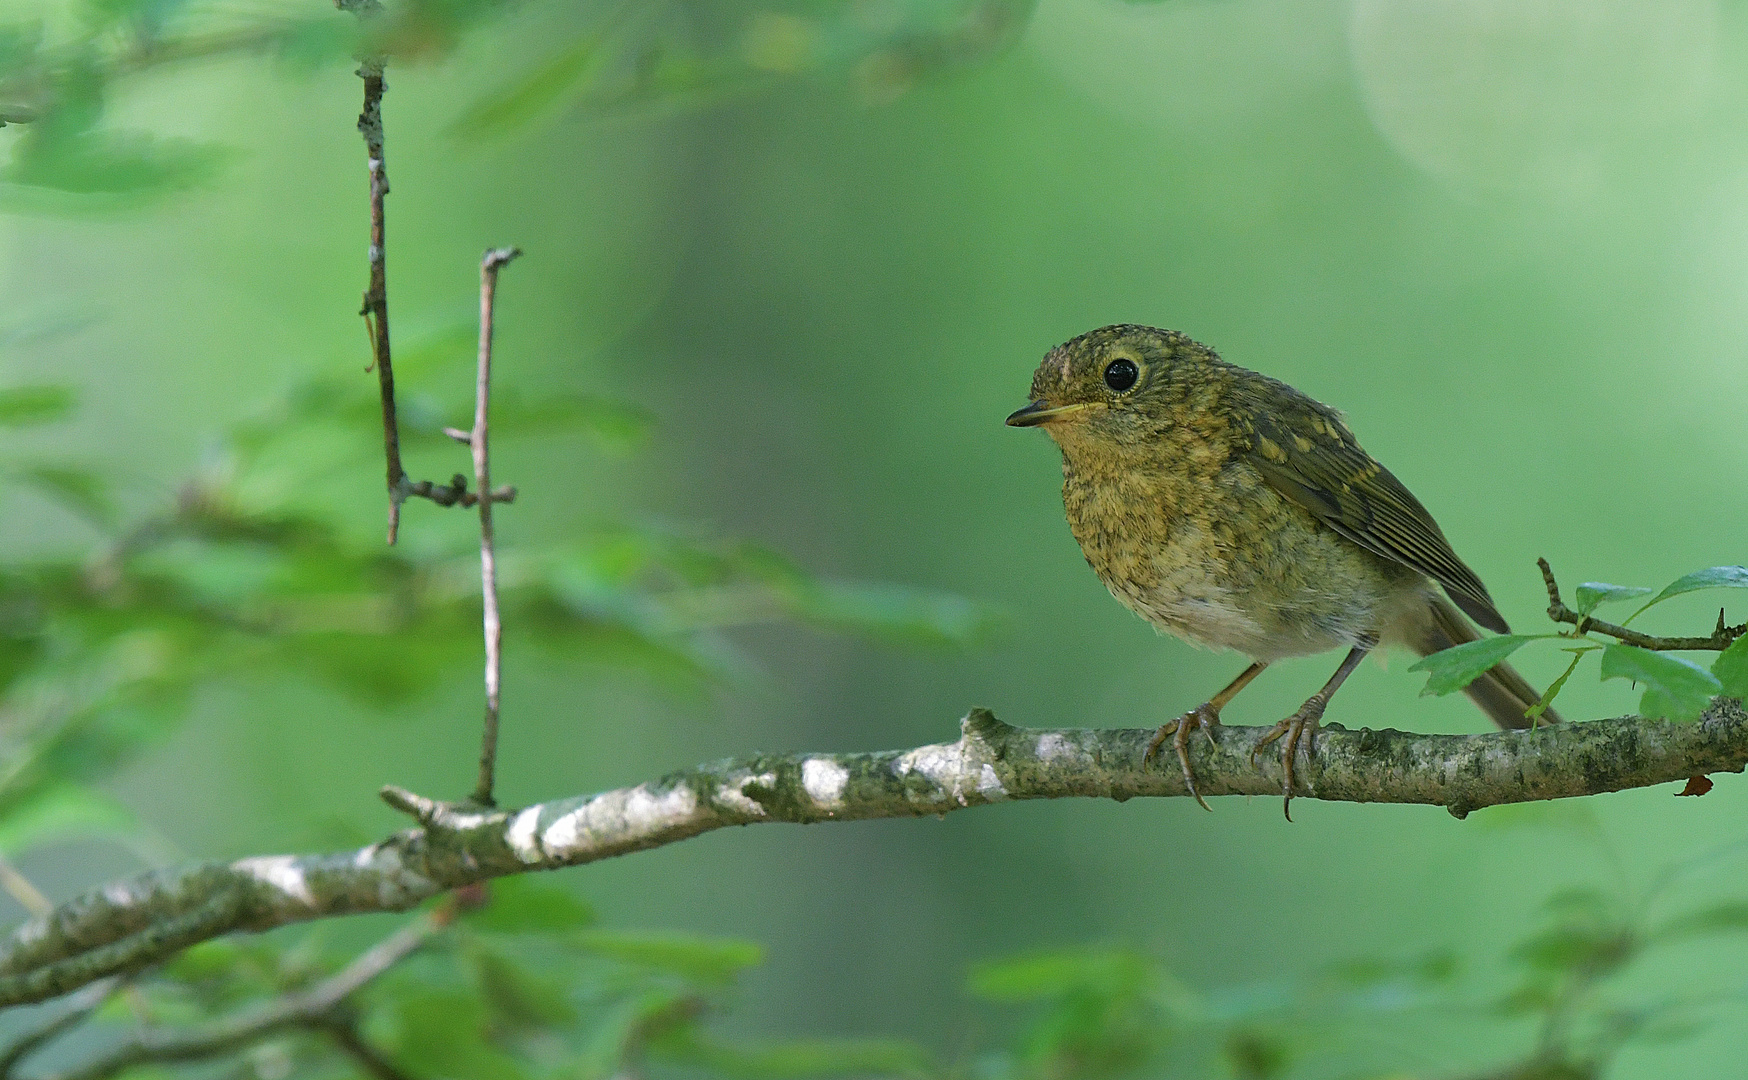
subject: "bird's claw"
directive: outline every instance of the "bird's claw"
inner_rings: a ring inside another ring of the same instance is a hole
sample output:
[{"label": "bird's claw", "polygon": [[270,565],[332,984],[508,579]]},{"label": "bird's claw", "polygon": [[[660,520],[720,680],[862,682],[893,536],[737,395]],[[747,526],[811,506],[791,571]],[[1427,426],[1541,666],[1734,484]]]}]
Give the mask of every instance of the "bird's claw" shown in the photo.
[{"label": "bird's claw", "polygon": [[1314,755],[1315,739],[1327,701],[1314,696],[1292,715],[1280,721],[1266,732],[1251,748],[1250,755],[1251,765],[1255,767],[1258,751],[1278,740],[1284,740],[1282,748],[1283,787],[1283,811],[1288,821],[1291,821],[1290,804],[1293,793],[1294,763],[1299,744],[1303,740],[1308,765]]},{"label": "bird's claw", "polygon": [[1188,744],[1192,730],[1201,729],[1212,746],[1216,745],[1211,729],[1220,723],[1218,710],[1210,701],[1203,704],[1180,717],[1161,726],[1148,745],[1143,758],[1143,767],[1151,763],[1158,755],[1166,740],[1170,737],[1180,763],[1185,784],[1189,793],[1204,810],[1211,810],[1197,789],[1188,753]]}]

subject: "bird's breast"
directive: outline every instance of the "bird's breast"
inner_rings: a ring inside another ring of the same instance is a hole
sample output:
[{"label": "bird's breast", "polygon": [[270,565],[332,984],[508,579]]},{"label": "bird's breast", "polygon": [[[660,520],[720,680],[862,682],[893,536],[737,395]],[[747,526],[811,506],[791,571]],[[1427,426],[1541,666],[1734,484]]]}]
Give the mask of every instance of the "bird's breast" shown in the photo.
[{"label": "bird's breast", "polygon": [[1158,628],[1199,645],[1236,650],[1259,660],[1322,652],[1368,634],[1384,587],[1368,554],[1346,542],[1270,490],[1255,471],[1238,463],[1201,471],[1104,468],[1065,457],[1064,503],[1070,527],[1089,564],[1117,599]]}]

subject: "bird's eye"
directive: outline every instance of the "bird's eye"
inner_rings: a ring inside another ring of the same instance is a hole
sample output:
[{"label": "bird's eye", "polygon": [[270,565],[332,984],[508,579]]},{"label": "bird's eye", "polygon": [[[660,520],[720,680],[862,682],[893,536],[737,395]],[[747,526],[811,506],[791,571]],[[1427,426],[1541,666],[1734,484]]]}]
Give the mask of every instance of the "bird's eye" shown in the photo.
[{"label": "bird's eye", "polygon": [[1131,359],[1116,359],[1106,366],[1103,375],[1106,385],[1114,392],[1121,393],[1131,388],[1136,382],[1139,376],[1138,368]]}]

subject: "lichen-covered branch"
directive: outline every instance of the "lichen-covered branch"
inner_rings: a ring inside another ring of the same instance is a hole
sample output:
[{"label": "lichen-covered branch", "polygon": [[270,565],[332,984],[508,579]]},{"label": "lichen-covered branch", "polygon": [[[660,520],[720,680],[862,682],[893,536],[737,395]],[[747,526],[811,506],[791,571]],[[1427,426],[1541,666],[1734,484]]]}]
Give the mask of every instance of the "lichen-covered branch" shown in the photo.
[{"label": "lichen-covered branch", "polygon": [[[510,810],[478,810],[387,788],[382,796],[420,825],[353,852],[270,856],[156,872],[102,887],[21,925],[0,946],[0,1005],[45,1000],[105,976],[138,970],[204,938],[338,915],[408,909],[439,892],[501,876],[576,865],[665,845],[726,826],[924,816],[1010,800],[1082,797],[1114,798],[1186,796],[1181,770],[1142,765],[1154,729],[1027,729],[1008,726],[983,709],[971,712],[955,742],[877,753],[756,755],[702,765],[635,786]],[[1330,801],[1407,803],[1442,806],[1458,817],[1491,805],[1591,795],[1743,769],[1748,762],[1748,715],[1735,700],[1719,698],[1696,723],[1678,724],[1632,716],[1525,731],[1439,736],[1328,725],[1294,766],[1294,797]],[[1282,763],[1273,755],[1250,756],[1266,728],[1220,727],[1193,744],[1192,765],[1203,795],[1279,795]]]}]

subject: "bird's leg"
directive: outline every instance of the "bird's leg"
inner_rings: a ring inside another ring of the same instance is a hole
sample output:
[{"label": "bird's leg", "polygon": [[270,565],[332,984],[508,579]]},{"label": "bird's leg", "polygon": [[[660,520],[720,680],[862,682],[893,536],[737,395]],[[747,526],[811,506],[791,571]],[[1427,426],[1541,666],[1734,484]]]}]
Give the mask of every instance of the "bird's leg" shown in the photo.
[{"label": "bird's leg", "polygon": [[1144,755],[1143,762],[1144,767],[1156,757],[1168,736],[1172,737],[1173,745],[1180,762],[1187,790],[1203,809],[1210,809],[1197,791],[1187,749],[1190,733],[1197,729],[1204,730],[1212,746],[1213,742],[1210,728],[1219,724],[1219,712],[1268,665],[1264,660],[1253,663],[1227,686],[1208,701],[1180,717],[1160,727],[1151,741]]},{"label": "bird's leg", "polygon": [[1254,766],[1257,752],[1272,742],[1283,738],[1283,811],[1289,821],[1293,779],[1293,762],[1301,738],[1305,739],[1307,760],[1312,756],[1319,722],[1331,697],[1377,644],[1375,637],[1355,645],[1326,684],[1293,714],[1279,722],[1261,737],[1251,750],[1251,761]]}]

